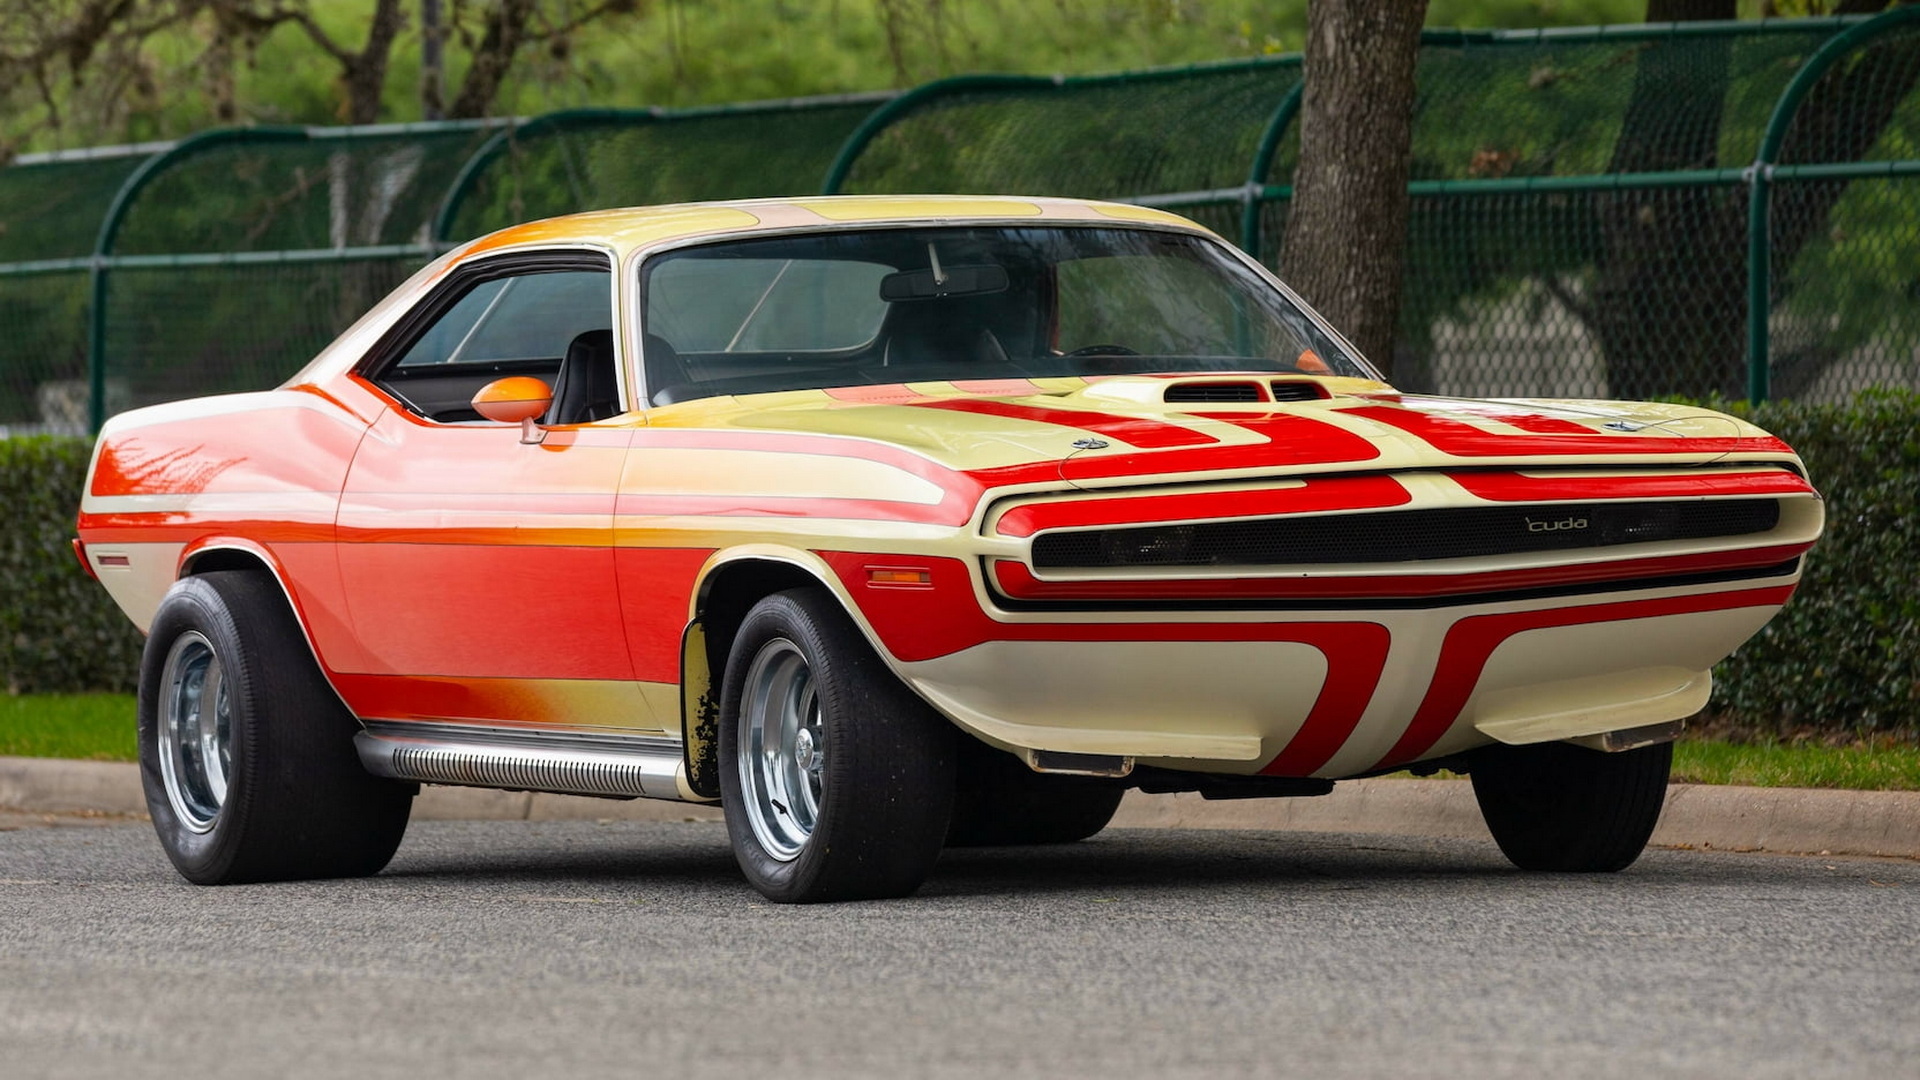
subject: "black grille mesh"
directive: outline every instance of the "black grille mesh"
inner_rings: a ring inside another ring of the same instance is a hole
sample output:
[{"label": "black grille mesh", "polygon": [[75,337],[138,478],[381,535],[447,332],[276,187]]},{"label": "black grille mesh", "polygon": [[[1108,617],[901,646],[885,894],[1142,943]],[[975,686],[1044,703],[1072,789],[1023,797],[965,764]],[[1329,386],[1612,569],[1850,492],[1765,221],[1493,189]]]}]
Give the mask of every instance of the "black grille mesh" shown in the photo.
[{"label": "black grille mesh", "polygon": [[1708,501],[1618,502],[1540,506],[1444,508],[1040,534],[1033,542],[1033,564],[1040,568],[1085,568],[1147,566],[1248,566],[1353,563],[1387,563],[1577,549],[1754,534],[1772,530],[1780,519],[1777,499],[1740,499]]},{"label": "black grille mesh", "polygon": [[1168,387],[1163,400],[1168,403],[1206,403],[1259,402],[1262,398],[1258,385],[1251,382],[1236,383],[1218,383],[1178,384]]},{"label": "black grille mesh", "polygon": [[1317,400],[1323,399],[1329,396],[1323,387],[1315,383],[1300,381],[1276,381],[1270,384],[1273,399],[1279,402]]}]

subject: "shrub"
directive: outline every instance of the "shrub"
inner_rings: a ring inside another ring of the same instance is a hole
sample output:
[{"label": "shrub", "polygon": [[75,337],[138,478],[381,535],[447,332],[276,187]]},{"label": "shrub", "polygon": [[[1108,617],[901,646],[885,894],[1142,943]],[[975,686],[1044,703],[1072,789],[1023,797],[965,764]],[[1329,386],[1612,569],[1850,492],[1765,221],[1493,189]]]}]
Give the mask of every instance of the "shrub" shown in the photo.
[{"label": "shrub", "polygon": [[1801,588],[1780,616],[1715,670],[1717,682],[1710,710],[1721,720],[1753,733],[1788,734],[1808,728],[1862,735],[1881,733],[1920,735],[1920,525],[1920,393],[1869,390],[1844,406],[1776,402],[1757,407],[1717,405],[1753,421],[1788,442],[1805,460],[1811,480],[1826,497],[1826,533],[1810,555]]},{"label": "shrub", "polygon": [[105,591],[81,570],[70,546],[91,448],[91,440],[69,437],[0,438],[0,504],[6,507],[5,526],[0,528],[0,682],[10,694],[93,690],[133,691],[143,639]]}]

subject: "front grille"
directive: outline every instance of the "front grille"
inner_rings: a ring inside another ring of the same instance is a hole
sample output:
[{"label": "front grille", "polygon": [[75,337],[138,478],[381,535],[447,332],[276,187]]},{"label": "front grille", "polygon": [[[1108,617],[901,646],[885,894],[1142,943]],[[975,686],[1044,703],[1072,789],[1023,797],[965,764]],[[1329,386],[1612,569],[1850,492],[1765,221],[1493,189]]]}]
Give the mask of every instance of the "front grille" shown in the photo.
[{"label": "front grille", "polygon": [[1462,507],[1066,532],[1043,533],[1033,541],[1032,558],[1036,568],[1087,568],[1149,566],[1241,566],[1390,563],[1566,550],[1756,534],[1772,530],[1780,519],[1777,499],[1733,499],[1709,501],[1614,502],[1539,506]]},{"label": "front grille", "polygon": [[1250,382],[1234,383],[1196,383],[1176,384],[1167,388],[1163,400],[1167,403],[1222,403],[1255,402],[1263,400],[1258,384]]}]

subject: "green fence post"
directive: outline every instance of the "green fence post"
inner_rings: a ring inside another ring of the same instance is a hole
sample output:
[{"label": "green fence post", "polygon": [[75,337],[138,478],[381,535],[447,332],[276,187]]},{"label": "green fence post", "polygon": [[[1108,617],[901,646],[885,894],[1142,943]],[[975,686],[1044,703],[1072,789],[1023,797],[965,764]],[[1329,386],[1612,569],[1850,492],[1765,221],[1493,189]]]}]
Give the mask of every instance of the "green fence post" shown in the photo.
[{"label": "green fence post", "polygon": [[1749,193],[1748,391],[1750,403],[1760,404],[1770,397],[1770,329],[1771,285],[1770,188],[1777,160],[1788,128],[1813,85],[1836,63],[1867,41],[1920,21],[1920,7],[1898,7],[1851,26],[1824,42],[1791,79],[1775,106],[1748,175]]}]

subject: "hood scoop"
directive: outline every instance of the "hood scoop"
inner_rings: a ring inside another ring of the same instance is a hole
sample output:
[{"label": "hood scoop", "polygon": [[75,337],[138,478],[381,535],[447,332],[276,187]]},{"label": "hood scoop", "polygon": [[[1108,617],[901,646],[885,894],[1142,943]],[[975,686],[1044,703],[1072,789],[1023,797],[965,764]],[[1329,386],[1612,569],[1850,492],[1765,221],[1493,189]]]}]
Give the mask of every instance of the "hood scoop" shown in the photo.
[{"label": "hood scoop", "polygon": [[1267,374],[1234,372],[1219,374],[1150,375],[1105,377],[1091,380],[1085,388],[1073,392],[1073,396],[1090,401],[1145,407],[1164,405],[1249,404],[1321,400],[1334,396],[1323,381],[1310,377],[1275,377]]},{"label": "hood scoop", "polygon": [[1290,380],[1278,379],[1273,381],[1245,380],[1223,380],[1180,382],[1167,386],[1162,400],[1168,404],[1289,402],[1327,399],[1331,396],[1324,386],[1311,380]]},{"label": "hood scoop", "polygon": [[1232,381],[1228,382],[1203,382],[1177,383],[1167,387],[1162,400],[1167,404],[1257,402],[1268,400],[1259,382],[1250,381]]}]

